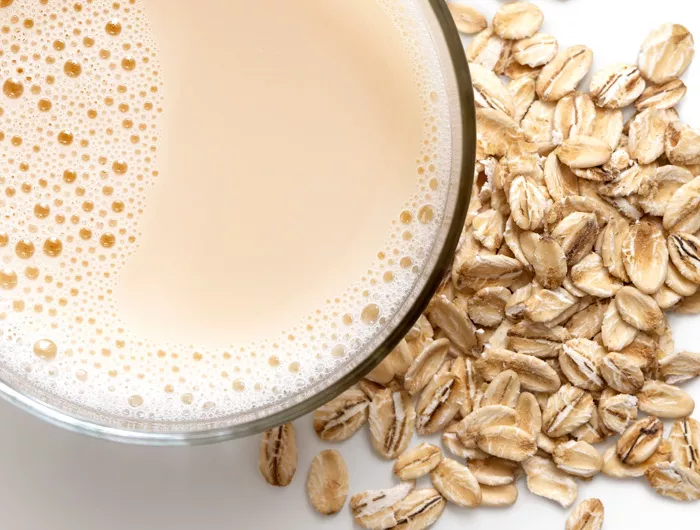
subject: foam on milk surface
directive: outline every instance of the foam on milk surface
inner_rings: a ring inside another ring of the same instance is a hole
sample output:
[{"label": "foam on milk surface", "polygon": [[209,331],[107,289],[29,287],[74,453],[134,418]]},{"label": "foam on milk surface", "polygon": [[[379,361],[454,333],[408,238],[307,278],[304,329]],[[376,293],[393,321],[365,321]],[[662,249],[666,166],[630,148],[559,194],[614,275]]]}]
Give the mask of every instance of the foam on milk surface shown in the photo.
[{"label": "foam on milk surface", "polygon": [[[343,291],[312,295],[313,309],[271,335],[255,336],[250,340],[198,342],[176,332],[177,314],[169,323],[173,333],[150,333],[127,315],[117,295],[129,283],[120,279],[154,236],[142,232],[150,201],[168,177],[164,162],[169,106],[183,103],[162,70],[162,44],[157,38],[148,1],[85,1],[31,0],[0,9],[0,36],[4,52],[0,59],[0,80],[3,84],[0,121],[0,208],[3,214],[0,229],[0,363],[39,388],[98,411],[130,417],[161,420],[216,418],[270,404],[310,386],[360,350],[402,303],[429,255],[447,191],[450,159],[448,115],[436,57],[411,1],[373,0],[386,15],[386,27],[399,34],[421,106],[422,130],[412,167],[410,194],[398,201],[394,219],[381,228],[384,243],[367,256],[357,276]],[[168,303],[153,295],[147,312],[168,311]],[[287,252],[280,256],[280,272],[290,257]],[[256,315],[275,300],[255,306]],[[285,226],[282,219],[278,231],[283,237]]]}]

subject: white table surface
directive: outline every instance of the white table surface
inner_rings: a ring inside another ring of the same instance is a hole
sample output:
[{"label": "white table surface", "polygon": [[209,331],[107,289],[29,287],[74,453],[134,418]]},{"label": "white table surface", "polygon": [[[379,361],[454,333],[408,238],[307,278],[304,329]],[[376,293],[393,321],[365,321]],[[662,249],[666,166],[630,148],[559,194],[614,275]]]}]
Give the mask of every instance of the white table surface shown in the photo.
[{"label": "white table surface", "polygon": [[[190,448],[155,448],[118,445],[69,433],[44,423],[2,402],[0,406],[0,423],[3,433],[0,454],[0,526],[7,530],[159,529],[184,530],[213,528],[310,530],[317,528],[354,528],[347,506],[337,517],[324,518],[315,514],[306,501],[304,485],[309,463],[316,453],[327,446],[317,440],[308,417],[297,421],[299,464],[297,475],[291,486],[282,490],[267,486],[257,471],[258,437],[213,446]],[[545,11],[544,31],[554,34],[562,45],[585,44],[592,48],[596,56],[594,69],[611,62],[635,62],[640,44],[650,29],[663,22],[682,22],[700,39],[700,4],[692,0],[535,0]],[[579,500],[596,495],[606,503],[606,529],[656,530],[672,524],[687,528],[699,528],[700,504],[673,503],[656,496],[643,479],[618,482],[599,476],[593,482],[580,484]],[[519,484],[520,498],[515,506],[506,510],[464,510],[449,506],[436,528],[442,529],[508,527],[549,530],[563,529],[567,512],[554,503],[531,495],[521,480]],[[378,459],[372,452],[365,429],[348,442],[334,446],[342,452],[350,471],[351,493],[393,485],[392,464]],[[700,127],[700,57],[684,76],[690,92],[680,108],[682,119]],[[700,319],[673,319],[677,349],[700,349],[697,330]],[[497,0],[474,0],[469,2],[491,17],[501,2]],[[700,401],[700,382],[685,387]]]}]

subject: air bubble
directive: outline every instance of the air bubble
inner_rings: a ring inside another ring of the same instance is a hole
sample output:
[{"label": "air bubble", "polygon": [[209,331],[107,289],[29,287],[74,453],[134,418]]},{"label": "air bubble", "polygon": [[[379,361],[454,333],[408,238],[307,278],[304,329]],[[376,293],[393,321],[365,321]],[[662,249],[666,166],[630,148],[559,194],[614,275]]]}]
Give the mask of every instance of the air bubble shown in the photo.
[{"label": "air bubble", "polygon": [[111,248],[115,245],[116,241],[116,237],[111,233],[104,233],[100,238],[100,244],[105,248]]},{"label": "air bubble", "polygon": [[111,19],[113,20],[108,21],[105,27],[106,34],[113,36],[117,36],[121,34],[122,30],[122,26],[120,21],[115,19]]},{"label": "air bubble", "polygon": [[64,131],[59,132],[57,136],[57,140],[61,145],[68,146],[72,144],[74,140],[74,136],[72,132],[64,130]]},{"label": "air bubble", "polygon": [[380,316],[381,310],[377,304],[372,303],[364,307],[361,313],[361,320],[366,324],[371,324],[376,323]]},{"label": "air bubble", "polygon": [[419,209],[418,214],[418,219],[421,223],[425,224],[430,222],[434,219],[435,215],[435,211],[432,205],[424,205]]},{"label": "air bubble", "polygon": [[67,76],[72,78],[76,78],[80,76],[82,72],[82,65],[78,62],[74,60],[67,60],[64,65],[64,72]]},{"label": "air bubble", "polygon": [[33,212],[35,216],[40,219],[44,219],[49,216],[50,212],[50,206],[46,203],[39,203],[34,206]]},{"label": "air bubble", "polygon": [[127,56],[122,59],[121,64],[122,68],[127,71],[133,71],[136,67],[136,60],[135,58],[131,56]]},{"label": "air bubble", "polygon": [[15,247],[15,252],[17,256],[21,259],[27,259],[31,258],[34,254],[35,250],[35,246],[32,241],[27,239],[23,239],[18,242]]},{"label": "air bubble", "polygon": [[58,257],[62,252],[63,248],[63,244],[61,240],[55,237],[51,237],[46,239],[43,246],[43,250],[46,255],[52,257]]},{"label": "air bubble", "polygon": [[0,269],[0,288],[7,290],[13,289],[17,286],[18,280],[16,272],[8,268]]},{"label": "air bubble", "polygon": [[21,81],[17,78],[10,78],[5,81],[3,85],[3,92],[8,98],[15,99],[19,98],[23,95],[24,91],[24,87]]},{"label": "air bubble", "polygon": [[48,339],[42,339],[35,342],[33,349],[35,355],[45,360],[51,360],[55,358],[57,354],[57,345],[52,341]]}]

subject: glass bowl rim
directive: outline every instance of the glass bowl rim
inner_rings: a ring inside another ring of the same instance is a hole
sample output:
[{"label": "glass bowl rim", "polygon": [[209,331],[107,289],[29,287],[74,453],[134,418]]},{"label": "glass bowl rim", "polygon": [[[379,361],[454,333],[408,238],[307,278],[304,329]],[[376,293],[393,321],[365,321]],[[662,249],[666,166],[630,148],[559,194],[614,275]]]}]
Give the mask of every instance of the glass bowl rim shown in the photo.
[{"label": "glass bowl rim", "polygon": [[459,186],[451,223],[434,267],[420,292],[404,317],[388,335],[375,351],[336,381],[320,391],[280,411],[240,424],[192,432],[171,433],[147,432],[100,424],[57,409],[23,393],[5,382],[0,380],[0,397],[16,406],[49,423],[75,432],[106,440],[145,445],[168,446],[209,444],[258,433],[264,430],[293,420],[318,408],[344,391],[378,365],[406,334],[425,309],[451,264],[465,221],[473,183],[476,149],[475,141],[476,135],[475,110],[472,85],[462,42],[447,6],[444,0],[426,0],[438,23],[450,57],[457,88],[462,128],[462,155]]}]

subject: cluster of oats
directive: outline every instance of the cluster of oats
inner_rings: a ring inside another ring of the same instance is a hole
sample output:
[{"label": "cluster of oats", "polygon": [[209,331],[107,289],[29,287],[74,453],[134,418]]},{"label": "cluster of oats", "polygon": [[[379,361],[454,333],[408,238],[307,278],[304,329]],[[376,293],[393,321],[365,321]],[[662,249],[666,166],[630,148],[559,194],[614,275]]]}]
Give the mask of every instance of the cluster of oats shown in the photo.
[{"label": "cluster of oats", "polygon": [[[683,501],[700,500],[700,422],[691,418],[695,400],[678,385],[700,375],[700,353],[676,352],[664,311],[700,312],[700,132],[682,123],[674,107],[687,90],[680,78],[693,58],[693,36],[681,25],[667,23],[652,31],[641,46],[637,64],[614,64],[593,74],[588,93],[577,90],[592,65],[593,53],[583,45],[560,50],[554,36],[538,33],[544,18],[535,5],[519,2],[502,5],[489,28],[486,19],[470,6],[450,5],[459,31],[476,35],[467,48],[477,109],[477,167],[468,216],[454,264],[427,310],[396,349],[360,383],[315,412],[314,427],[322,441],[345,441],[367,423],[376,453],[395,462],[394,472],[401,481],[398,486],[355,494],[349,504],[358,525],[373,530],[426,528],[438,520],[447,502],[466,508],[512,505],[518,499],[517,479],[524,475],[529,491],[570,508],[578,497],[577,481],[602,473],[615,478],[644,477],[660,495]],[[344,505],[348,490],[346,467],[337,451],[324,451],[315,459],[306,482],[311,503],[322,513],[335,513]],[[287,485],[297,465],[291,424],[266,433],[260,453],[261,470],[270,484]],[[599,530],[603,521],[603,504],[597,499],[586,499],[571,512],[565,528]],[[427,443],[408,448],[415,431],[419,435],[442,433],[443,449]],[[414,481],[429,474],[432,488],[417,488]],[[636,106],[636,113],[626,122],[621,109]],[[663,419],[675,421],[665,439]],[[617,436],[604,452],[595,446]]]}]

